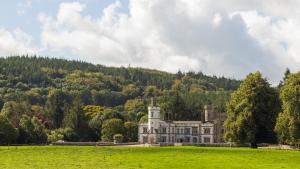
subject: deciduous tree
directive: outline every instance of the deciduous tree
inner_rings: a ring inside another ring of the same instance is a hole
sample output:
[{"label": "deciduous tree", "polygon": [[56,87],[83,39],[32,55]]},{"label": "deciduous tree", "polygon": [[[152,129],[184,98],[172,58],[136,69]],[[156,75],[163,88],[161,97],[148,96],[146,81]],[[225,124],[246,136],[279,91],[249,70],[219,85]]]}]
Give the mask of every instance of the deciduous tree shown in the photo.
[{"label": "deciduous tree", "polygon": [[225,134],[225,138],[227,141],[241,143],[251,143],[251,147],[256,148],[258,143],[265,142],[275,142],[275,134],[273,131],[278,111],[279,111],[278,104],[279,106],[278,96],[275,90],[270,85],[265,78],[264,79],[259,71],[254,73],[250,73],[242,83],[238,89],[238,90],[232,93],[231,98],[227,106],[227,110],[228,116],[225,122],[226,133]]}]

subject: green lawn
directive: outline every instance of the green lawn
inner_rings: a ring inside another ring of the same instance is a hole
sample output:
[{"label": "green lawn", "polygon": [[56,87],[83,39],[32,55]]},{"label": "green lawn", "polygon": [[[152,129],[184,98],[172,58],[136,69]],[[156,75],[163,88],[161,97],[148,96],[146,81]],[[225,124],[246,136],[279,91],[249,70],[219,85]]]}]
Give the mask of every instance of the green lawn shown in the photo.
[{"label": "green lawn", "polygon": [[7,168],[14,169],[39,168],[43,169],[48,168],[52,168],[56,169],[61,168],[82,168],[91,169],[95,168],[112,169],[133,169],[137,168],[154,169],[164,168],[171,169],[179,168],[190,169],[210,169],[214,168],[219,169],[280,169],[284,168],[289,169],[300,169],[300,151],[276,150],[257,149],[257,150],[242,148],[212,148],[190,147],[154,147],[150,148],[134,147],[90,147],[68,146],[28,146],[24,147],[0,147],[0,168],[3,169]]}]

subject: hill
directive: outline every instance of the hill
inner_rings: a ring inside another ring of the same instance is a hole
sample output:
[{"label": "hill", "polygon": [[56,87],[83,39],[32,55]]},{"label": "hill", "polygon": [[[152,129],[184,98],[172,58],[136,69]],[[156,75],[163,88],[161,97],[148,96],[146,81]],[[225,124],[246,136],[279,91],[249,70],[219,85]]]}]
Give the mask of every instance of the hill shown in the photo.
[{"label": "hill", "polygon": [[[212,104],[223,110],[231,92],[239,87],[240,81],[223,77],[207,76],[200,72],[189,72],[185,73],[179,72],[175,74],[157,70],[127,67],[109,67],[101,65],[96,65],[80,61],[71,61],[62,59],[41,57],[35,57],[17,56],[15,57],[0,58],[0,109],[2,108],[1,114],[11,115],[10,121],[15,127],[19,128],[20,119],[24,116],[35,117],[49,130],[54,130],[70,128],[75,136],[70,139],[92,140],[96,140],[103,135],[99,132],[104,121],[110,119],[120,119],[124,122],[129,122],[136,123],[146,120],[147,106],[149,102],[149,98],[155,95],[163,111],[173,111],[175,119],[186,120],[196,119],[201,120],[201,113],[205,104]],[[92,134],[85,132],[89,130]]]}]

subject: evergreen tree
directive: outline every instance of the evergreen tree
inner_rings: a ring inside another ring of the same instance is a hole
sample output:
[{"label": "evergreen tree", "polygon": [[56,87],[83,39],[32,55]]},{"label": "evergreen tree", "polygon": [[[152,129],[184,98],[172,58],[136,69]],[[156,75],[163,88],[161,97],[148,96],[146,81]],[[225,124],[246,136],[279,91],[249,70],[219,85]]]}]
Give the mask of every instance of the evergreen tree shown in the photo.
[{"label": "evergreen tree", "polygon": [[291,144],[300,144],[300,72],[297,72],[299,73],[289,75],[281,89],[280,93],[280,97],[282,101],[282,106],[283,110],[278,116],[276,125],[275,130],[278,136],[279,141],[280,143]]},{"label": "evergreen tree", "polygon": [[55,128],[61,128],[63,124],[63,120],[66,112],[68,112],[70,108],[71,100],[72,102],[70,95],[66,92],[59,90],[54,90],[49,93],[47,104],[47,111],[49,116],[52,120],[53,126]]}]

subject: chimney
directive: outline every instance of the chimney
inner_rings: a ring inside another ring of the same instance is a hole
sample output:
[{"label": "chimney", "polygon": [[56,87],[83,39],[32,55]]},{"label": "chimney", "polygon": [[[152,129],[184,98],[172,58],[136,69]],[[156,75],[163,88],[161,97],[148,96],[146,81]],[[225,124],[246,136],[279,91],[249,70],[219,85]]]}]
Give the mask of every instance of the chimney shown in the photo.
[{"label": "chimney", "polygon": [[209,112],[210,106],[206,105],[204,107],[205,111],[204,112],[205,118],[204,122],[210,121],[209,120]]}]

